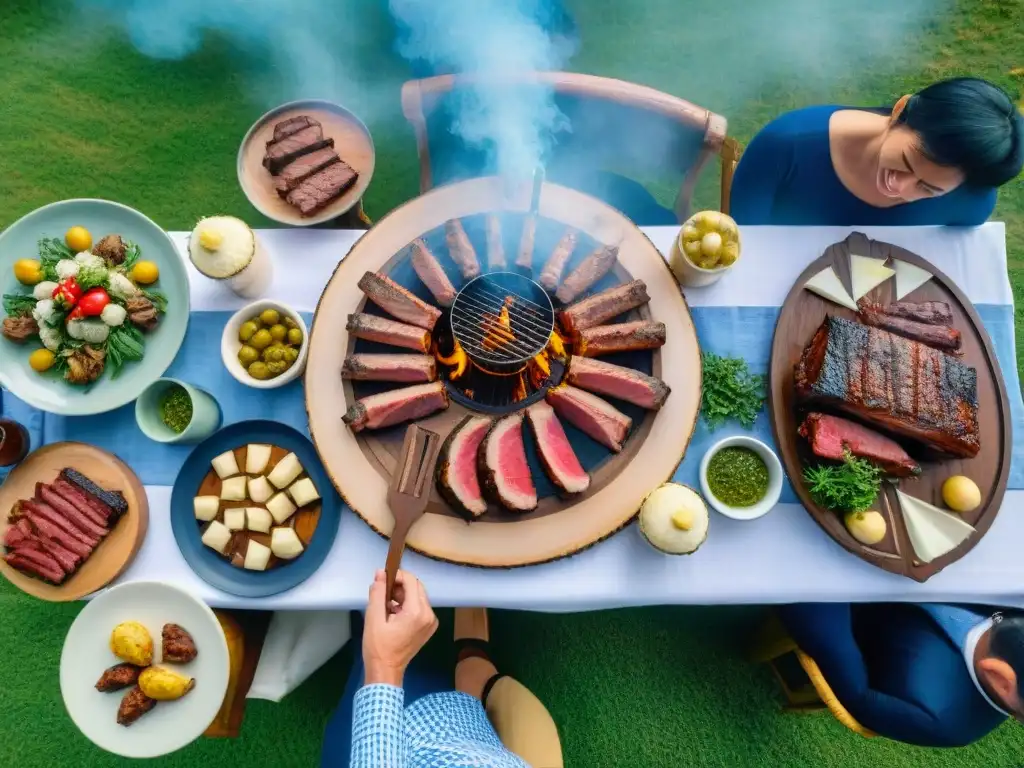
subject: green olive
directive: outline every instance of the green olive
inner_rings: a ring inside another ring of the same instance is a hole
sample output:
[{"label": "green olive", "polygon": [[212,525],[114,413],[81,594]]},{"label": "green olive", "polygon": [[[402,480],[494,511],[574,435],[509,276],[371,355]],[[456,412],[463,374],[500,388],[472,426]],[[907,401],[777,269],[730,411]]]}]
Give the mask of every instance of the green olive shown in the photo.
[{"label": "green olive", "polygon": [[257,350],[262,350],[271,345],[273,341],[269,331],[266,329],[259,329],[249,341],[249,344]]},{"label": "green olive", "polygon": [[266,366],[272,376],[276,376],[284,372],[289,365],[283,361],[278,361],[276,362],[271,362],[266,364]]},{"label": "green olive", "polygon": [[238,335],[241,342],[246,343],[254,336],[259,329],[258,324],[251,321],[246,321],[240,326]]},{"label": "green olive", "polygon": [[259,317],[261,322],[266,326],[272,326],[278,324],[280,321],[280,314],[277,310],[271,309],[267,309],[262,311]]},{"label": "green olive", "polygon": [[287,333],[287,340],[289,344],[297,345],[301,345],[303,341],[303,335],[301,329],[297,328],[290,328]]},{"label": "green olive", "polygon": [[262,358],[264,362],[268,363],[279,362],[283,360],[285,356],[284,347],[278,344],[274,344],[263,351]]},{"label": "green olive", "polygon": [[282,321],[285,326],[289,329],[293,329],[298,328],[297,323],[289,317],[284,317]]},{"label": "green olive", "polygon": [[259,380],[264,380],[270,377],[270,372],[266,363],[256,361],[252,363],[247,370],[249,375],[253,378]]},{"label": "green olive", "polygon": [[272,337],[276,342],[284,341],[287,335],[287,330],[283,324],[276,324],[269,329]]},{"label": "green olive", "polygon": [[260,354],[256,349],[248,345],[243,345],[238,352],[238,359],[243,367],[247,367],[251,364],[259,360]]},{"label": "green olive", "polygon": [[286,347],[284,353],[284,360],[290,363],[294,362],[297,358],[299,353],[295,348],[291,347]]}]

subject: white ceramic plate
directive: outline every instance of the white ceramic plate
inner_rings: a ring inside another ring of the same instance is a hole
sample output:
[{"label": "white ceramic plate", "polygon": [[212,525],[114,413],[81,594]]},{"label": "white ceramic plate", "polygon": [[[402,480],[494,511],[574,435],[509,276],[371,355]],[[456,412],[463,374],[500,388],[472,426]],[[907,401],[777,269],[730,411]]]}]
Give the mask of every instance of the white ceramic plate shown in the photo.
[{"label": "white ceramic plate", "polygon": [[[190,743],[203,733],[218,713],[227,689],[229,674],[229,654],[223,630],[209,607],[180,589],[159,582],[130,582],[112,588],[96,597],[81,611],[68,632],[61,656],[60,685],[66,707],[73,721],[86,737],[105,750],[125,757],[146,758],[170,753]],[[126,690],[101,694],[94,686],[105,669],[120,662],[109,649],[110,633],[117,624],[128,620],[140,621],[154,638],[154,663],[161,659],[161,630],[165,623],[177,623],[192,635],[198,651],[197,659],[188,664],[167,666],[196,680],[195,688],[180,700],[159,702],[152,710],[128,727],[117,724],[115,715]]]}]

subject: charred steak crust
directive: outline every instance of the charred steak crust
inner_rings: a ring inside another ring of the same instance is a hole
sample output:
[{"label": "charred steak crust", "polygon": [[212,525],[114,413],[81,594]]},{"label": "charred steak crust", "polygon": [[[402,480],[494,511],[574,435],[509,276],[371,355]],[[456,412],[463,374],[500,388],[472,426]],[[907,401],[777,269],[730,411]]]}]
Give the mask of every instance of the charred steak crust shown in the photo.
[{"label": "charred steak crust", "polygon": [[593,295],[576,302],[559,313],[559,320],[563,328],[568,334],[573,335],[589,328],[598,326],[650,301],[646,285],[642,280],[637,279]]},{"label": "charred steak crust", "polygon": [[112,526],[115,521],[128,511],[128,506],[124,496],[119,491],[108,491],[102,488],[83,475],[72,468],[66,468],[61,471],[60,476],[72,485],[77,487],[87,495],[96,500],[110,510],[110,514],[107,524]]},{"label": "charred steak crust", "polygon": [[192,661],[199,655],[194,640],[189,632],[179,625],[167,622],[162,629],[162,653],[164,661],[174,663],[188,663]]},{"label": "charred steak crust", "polygon": [[96,690],[103,692],[114,692],[136,684],[143,668],[129,663],[119,663],[105,670],[95,685]]},{"label": "charred steak crust", "polygon": [[828,315],[806,348],[795,368],[795,383],[798,396],[806,402],[837,409],[881,430],[915,441],[940,453],[963,458],[975,457],[980,449],[977,390],[977,371],[959,360],[921,343],[876,328]]},{"label": "charred steak crust", "polygon": [[477,515],[467,508],[460,497],[454,491],[450,483],[451,461],[451,452],[458,435],[477,417],[470,413],[462,419],[453,429],[445,440],[440,450],[435,475],[435,483],[439,492],[446,502],[457,512],[468,521],[477,520]]},{"label": "charred steak crust", "polygon": [[960,349],[961,343],[961,334],[956,328],[913,320],[904,317],[862,309],[857,317],[861,322],[928,345],[941,350],[954,352]]},{"label": "charred steak crust", "polygon": [[267,147],[310,126],[320,126],[321,124],[310,116],[304,115],[299,115],[277,123],[274,127],[274,132],[273,139],[266,142]]},{"label": "charred steak crust", "polygon": [[610,271],[617,261],[619,250],[617,246],[602,245],[586,257],[569,275],[558,288],[556,292],[556,298],[567,305],[589,289]]},{"label": "charred steak crust", "polygon": [[309,176],[287,194],[286,201],[298,208],[302,216],[311,216],[322,210],[346,192],[355,183],[358,174],[348,165],[340,159]]},{"label": "charred steak crust", "polygon": [[157,701],[146,696],[137,684],[126,693],[120,704],[117,715],[117,723],[126,727],[131,725],[156,706]]},{"label": "charred steak crust", "polygon": [[319,125],[306,127],[287,137],[271,144],[267,149],[263,164],[272,174],[277,175],[290,163],[301,156],[320,149],[334,146],[334,138],[325,138]]}]

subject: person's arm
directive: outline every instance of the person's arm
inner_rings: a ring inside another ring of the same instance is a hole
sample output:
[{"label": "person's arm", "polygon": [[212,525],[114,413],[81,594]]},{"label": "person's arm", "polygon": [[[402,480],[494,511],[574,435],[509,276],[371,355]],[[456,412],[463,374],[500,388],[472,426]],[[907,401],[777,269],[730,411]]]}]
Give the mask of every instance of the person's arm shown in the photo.
[{"label": "person's arm", "polygon": [[950,196],[949,202],[954,206],[948,224],[952,226],[978,226],[985,223],[993,213],[997,200],[997,189],[973,189],[962,194],[955,192]]},{"label": "person's arm", "polygon": [[406,765],[406,746],[404,734],[404,692],[401,687],[385,684],[367,684],[357,691],[354,698],[350,768],[401,768]]},{"label": "person's arm", "polygon": [[757,134],[743,153],[733,179],[730,200],[730,214],[738,224],[757,225],[772,224],[772,212],[776,194],[792,162],[793,149],[786,137],[781,135],[774,125],[770,124]]}]

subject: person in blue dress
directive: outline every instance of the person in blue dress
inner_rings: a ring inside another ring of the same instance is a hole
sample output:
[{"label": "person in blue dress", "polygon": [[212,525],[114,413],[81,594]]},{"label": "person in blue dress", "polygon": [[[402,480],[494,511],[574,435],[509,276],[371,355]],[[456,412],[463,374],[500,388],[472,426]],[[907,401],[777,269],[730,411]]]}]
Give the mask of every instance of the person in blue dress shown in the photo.
[{"label": "person in blue dress", "polygon": [[413,575],[399,570],[392,605],[386,606],[385,571],[378,571],[370,589],[369,600],[360,631],[354,632],[354,641],[361,633],[362,649],[356,656],[342,699],[326,728],[321,759],[322,768],[440,768],[475,765],[496,768],[562,768],[562,752],[557,730],[544,705],[518,681],[499,673],[489,658],[487,612],[482,608],[455,609],[455,632],[458,657],[453,678],[423,664],[416,657],[439,626],[423,585]]},{"label": "person in blue dress", "polygon": [[997,86],[977,78],[956,78],[932,84],[916,94],[904,96],[890,109],[863,109],[835,106],[815,106],[789,112],[769,123],[756,135],[742,156],[732,184],[730,213],[738,223],[750,225],[967,225],[985,223],[995,207],[998,188],[1020,175],[1024,161],[1024,118],[1011,97]]}]

